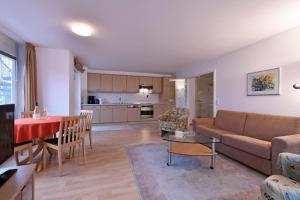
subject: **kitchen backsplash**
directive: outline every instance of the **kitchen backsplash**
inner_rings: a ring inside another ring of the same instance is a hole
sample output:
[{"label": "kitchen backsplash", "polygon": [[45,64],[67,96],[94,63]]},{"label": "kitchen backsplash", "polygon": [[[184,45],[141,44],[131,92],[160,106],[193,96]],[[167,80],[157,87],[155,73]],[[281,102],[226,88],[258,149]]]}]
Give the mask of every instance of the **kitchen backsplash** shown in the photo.
[{"label": "kitchen backsplash", "polygon": [[155,104],[159,102],[159,94],[150,94],[149,93],[148,98],[146,94],[138,93],[90,93],[87,95],[92,96],[96,96],[94,97],[99,98],[104,99],[104,103],[118,103],[120,102],[120,98],[123,103],[150,103]]}]

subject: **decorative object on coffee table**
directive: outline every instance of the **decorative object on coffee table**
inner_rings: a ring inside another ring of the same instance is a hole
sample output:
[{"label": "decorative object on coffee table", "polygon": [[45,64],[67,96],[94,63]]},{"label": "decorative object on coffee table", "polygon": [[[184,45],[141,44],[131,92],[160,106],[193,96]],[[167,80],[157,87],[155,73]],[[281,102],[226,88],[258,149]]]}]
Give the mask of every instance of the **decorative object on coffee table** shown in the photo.
[{"label": "decorative object on coffee table", "polygon": [[159,117],[159,126],[161,131],[161,135],[165,134],[163,133],[174,132],[175,130],[186,131],[187,131],[188,127],[188,121],[189,113],[188,109],[184,108],[172,108],[167,111]]},{"label": "decorative object on coffee table", "polygon": [[[164,140],[169,142],[168,153],[168,160],[167,164],[168,166],[172,165],[172,154],[177,154],[191,156],[210,156],[211,158],[211,163],[210,168],[214,170],[215,164],[215,159],[217,154],[215,151],[215,143],[219,143],[220,141],[219,139],[202,135],[195,135],[191,132],[187,133],[188,132],[184,133],[183,137],[179,137],[173,134],[166,134],[161,138]],[[212,147],[211,148],[204,146],[205,145],[209,145]]]},{"label": "decorative object on coffee table", "polygon": [[247,74],[247,94],[248,96],[269,95],[279,95],[280,93],[280,68],[275,68],[273,69],[272,69],[261,71],[250,73]]}]

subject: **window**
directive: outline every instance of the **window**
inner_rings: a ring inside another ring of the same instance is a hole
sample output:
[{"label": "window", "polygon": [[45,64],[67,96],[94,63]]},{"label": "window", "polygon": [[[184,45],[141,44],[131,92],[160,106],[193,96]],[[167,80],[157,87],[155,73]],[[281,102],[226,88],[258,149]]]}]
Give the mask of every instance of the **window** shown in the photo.
[{"label": "window", "polygon": [[0,105],[3,104],[10,104],[15,103],[16,86],[15,82],[16,78],[16,58],[0,51]]}]

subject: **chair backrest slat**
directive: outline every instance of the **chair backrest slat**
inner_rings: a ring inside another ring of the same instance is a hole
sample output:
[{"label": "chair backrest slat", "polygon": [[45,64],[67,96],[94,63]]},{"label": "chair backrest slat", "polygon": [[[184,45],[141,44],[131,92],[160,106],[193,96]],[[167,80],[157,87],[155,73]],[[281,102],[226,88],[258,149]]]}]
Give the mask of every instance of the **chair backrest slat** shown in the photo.
[{"label": "chair backrest slat", "polygon": [[82,115],[85,116],[86,116],[86,122],[85,120],[86,128],[87,129],[91,129],[93,114],[93,110],[81,110],[80,113],[81,117]]},{"label": "chair backrest slat", "polygon": [[72,116],[68,117],[64,117],[61,119],[60,126],[59,136],[58,140],[58,145],[62,145],[79,143],[81,141],[81,137],[84,133],[85,125],[86,124],[82,122],[85,121],[86,117],[87,116]]}]

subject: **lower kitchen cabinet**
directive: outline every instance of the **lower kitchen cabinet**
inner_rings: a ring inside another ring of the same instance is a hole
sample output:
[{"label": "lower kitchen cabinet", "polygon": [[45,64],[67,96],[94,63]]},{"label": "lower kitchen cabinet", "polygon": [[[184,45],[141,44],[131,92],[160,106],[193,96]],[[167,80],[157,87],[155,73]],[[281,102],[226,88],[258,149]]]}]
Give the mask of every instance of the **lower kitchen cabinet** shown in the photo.
[{"label": "lower kitchen cabinet", "polygon": [[108,123],[113,122],[113,110],[112,106],[101,106],[100,121],[100,123]]},{"label": "lower kitchen cabinet", "polygon": [[128,108],[127,111],[127,121],[129,122],[133,122],[140,121],[140,108]]},{"label": "lower kitchen cabinet", "polygon": [[113,110],[113,122],[127,122],[127,106],[123,106],[117,107],[118,106],[114,107],[113,106],[112,112]]},{"label": "lower kitchen cabinet", "polygon": [[82,106],[82,109],[85,110],[93,110],[93,114],[92,123],[95,124],[102,122],[100,120],[100,115],[101,111],[100,106]]}]

